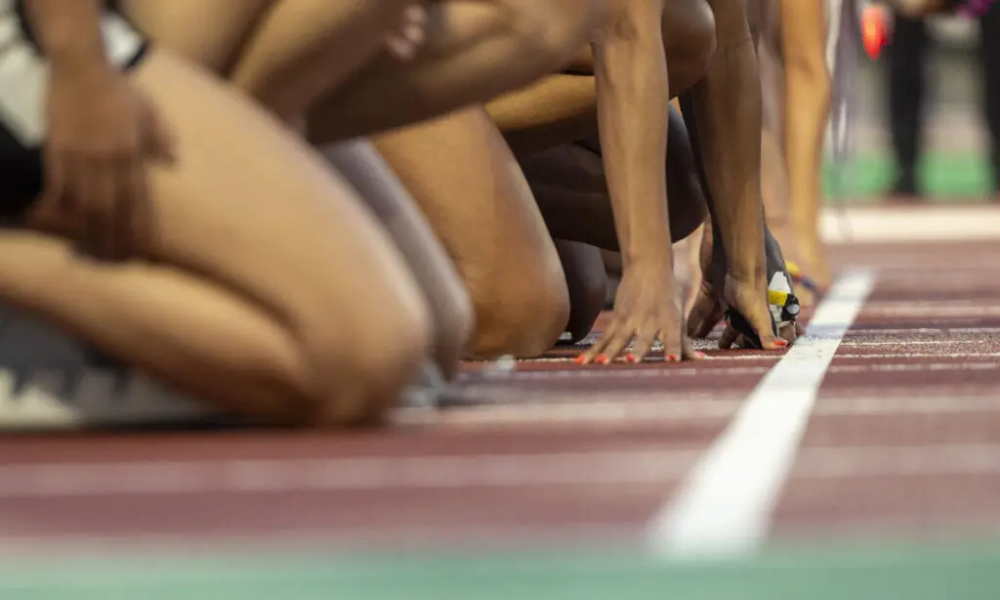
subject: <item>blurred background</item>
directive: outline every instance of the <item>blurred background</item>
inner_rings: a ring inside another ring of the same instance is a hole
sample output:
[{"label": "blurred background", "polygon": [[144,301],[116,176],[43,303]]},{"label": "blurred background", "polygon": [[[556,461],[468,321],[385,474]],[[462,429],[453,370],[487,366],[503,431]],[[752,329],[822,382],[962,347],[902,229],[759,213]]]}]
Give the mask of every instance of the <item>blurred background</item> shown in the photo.
[{"label": "blurred background", "polygon": [[[926,25],[929,41],[926,53],[922,151],[916,167],[915,178],[922,195],[917,201],[934,205],[988,203],[996,199],[993,170],[990,166],[990,147],[983,102],[984,73],[980,58],[980,27],[979,22],[950,17],[929,19]],[[881,203],[897,183],[897,172],[891,137],[888,95],[889,72],[892,58],[885,53],[875,62],[858,47],[856,58],[852,133],[855,145],[852,158],[840,166],[828,161],[826,171],[826,190],[831,203],[860,205]],[[905,47],[907,68],[914,70],[919,66],[919,54],[911,47]],[[908,83],[897,89],[916,98],[919,94],[918,87]],[[896,199],[913,202],[914,197]]]}]

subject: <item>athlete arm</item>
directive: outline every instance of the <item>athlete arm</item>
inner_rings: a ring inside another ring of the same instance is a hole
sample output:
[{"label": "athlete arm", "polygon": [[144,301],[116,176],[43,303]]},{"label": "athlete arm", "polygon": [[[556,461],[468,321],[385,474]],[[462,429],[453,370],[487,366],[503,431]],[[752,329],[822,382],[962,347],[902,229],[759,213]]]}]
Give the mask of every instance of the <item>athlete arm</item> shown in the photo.
[{"label": "athlete arm", "polygon": [[88,67],[107,64],[100,25],[102,6],[102,0],[26,0],[26,12],[39,43],[53,67],[66,66]]},{"label": "athlete arm", "polygon": [[625,267],[634,262],[670,263],[671,253],[665,174],[669,89],[667,66],[664,54],[661,24],[664,0],[613,0],[609,14],[601,29],[593,51],[598,103],[598,121],[606,173],[620,249]]},{"label": "athlete arm", "polygon": [[764,251],[764,218],[760,187],[760,152],[762,101],[758,66],[742,0],[708,0],[715,14],[718,45],[706,77],[691,90],[702,158],[708,186],[713,225],[716,229],[716,247],[724,251],[728,261],[730,275],[737,279],[766,278],[766,265]]},{"label": "athlete arm", "polygon": [[47,96],[48,129],[43,158],[46,179],[41,204],[56,209],[75,226],[74,236],[81,248],[102,259],[119,260],[136,256],[150,238],[153,215],[149,200],[146,166],[152,159],[167,164],[173,159],[173,141],[157,110],[148,98],[127,82],[106,56],[101,25],[102,5],[101,0],[26,0],[27,17],[49,65]]},{"label": "athlete arm", "polygon": [[792,209],[796,228],[816,229],[820,199],[820,168],[824,131],[829,110],[831,87],[825,52],[827,37],[825,11],[826,3],[822,0],[780,0],[782,28],[782,47],[785,60],[786,154],[790,196],[801,210]]}]

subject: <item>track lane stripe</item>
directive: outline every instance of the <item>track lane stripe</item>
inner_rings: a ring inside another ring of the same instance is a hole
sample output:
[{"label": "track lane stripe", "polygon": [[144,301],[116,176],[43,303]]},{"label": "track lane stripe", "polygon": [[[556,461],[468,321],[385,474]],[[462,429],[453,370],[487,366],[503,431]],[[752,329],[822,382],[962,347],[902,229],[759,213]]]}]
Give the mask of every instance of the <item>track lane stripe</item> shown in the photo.
[{"label": "track lane stripe", "polygon": [[854,321],[872,290],[875,278],[870,270],[855,270],[842,276],[817,308],[809,323],[808,335],[800,339],[759,383],[726,429],[683,481],[677,493],[668,498],[648,524],[648,540],[653,553],[664,558],[682,558],[747,555],[757,550],[767,537],[773,508],[783,487],[826,372],[846,332]]}]

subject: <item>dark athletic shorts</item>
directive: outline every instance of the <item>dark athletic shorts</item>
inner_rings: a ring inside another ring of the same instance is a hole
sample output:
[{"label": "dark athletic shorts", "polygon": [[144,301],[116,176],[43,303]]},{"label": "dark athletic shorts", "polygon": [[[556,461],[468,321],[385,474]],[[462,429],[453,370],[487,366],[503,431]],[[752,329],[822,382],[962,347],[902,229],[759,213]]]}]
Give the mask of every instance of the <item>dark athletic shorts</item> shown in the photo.
[{"label": "dark athletic shorts", "polygon": [[[40,51],[24,13],[23,0],[0,0],[0,220],[9,223],[16,220],[31,208],[43,188],[42,149],[46,135],[45,90],[47,82],[46,60]],[[113,11],[107,11],[103,19],[102,26],[108,57],[114,65],[123,70],[131,69],[141,62],[147,47],[147,40],[120,15]]]}]

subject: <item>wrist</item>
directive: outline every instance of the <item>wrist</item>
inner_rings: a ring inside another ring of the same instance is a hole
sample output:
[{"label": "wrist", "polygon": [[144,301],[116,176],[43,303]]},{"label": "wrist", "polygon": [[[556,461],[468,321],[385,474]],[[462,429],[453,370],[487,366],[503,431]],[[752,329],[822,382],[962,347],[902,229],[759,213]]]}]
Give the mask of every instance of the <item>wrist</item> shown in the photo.
[{"label": "wrist", "polygon": [[88,68],[106,62],[106,56],[100,17],[100,2],[93,0],[74,0],[74,2],[63,2],[35,0],[28,3],[28,17],[35,30],[39,43],[48,59],[54,67]]},{"label": "wrist", "polygon": [[668,243],[663,245],[656,245],[648,244],[634,250],[621,249],[622,266],[635,265],[645,268],[661,268],[666,265],[672,268],[673,260],[672,246]]},{"label": "wrist", "polygon": [[53,45],[51,50],[46,50],[46,55],[53,73],[62,74],[78,74],[82,75],[105,71],[110,67],[102,45],[83,42]]},{"label": "wrist", "polygon": [[767,273],[766,260],[762,256],[759,261],[742,259],[729,261],[727,272],[734,279],[740,281],[751,281],[761,279],[766,279]]},{"label": "wrist", "polygon": [[667,274],[673,275],[673,257],[671,252],[668,250],[664,252],[647,252],[635,255],[622,255],[622,265],[623,271],[632,270],[634,271],[653,272],[660,274],[660,276]]}]

